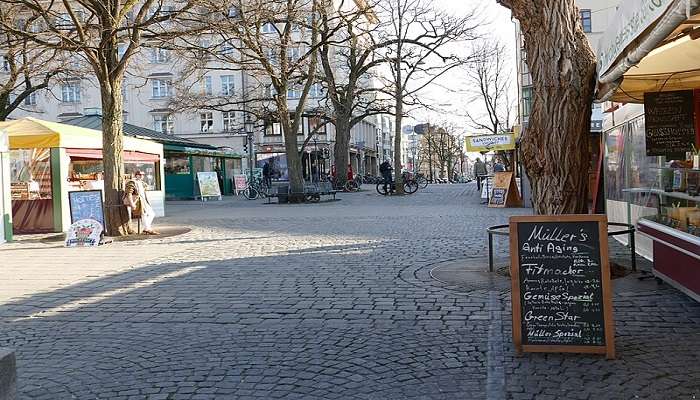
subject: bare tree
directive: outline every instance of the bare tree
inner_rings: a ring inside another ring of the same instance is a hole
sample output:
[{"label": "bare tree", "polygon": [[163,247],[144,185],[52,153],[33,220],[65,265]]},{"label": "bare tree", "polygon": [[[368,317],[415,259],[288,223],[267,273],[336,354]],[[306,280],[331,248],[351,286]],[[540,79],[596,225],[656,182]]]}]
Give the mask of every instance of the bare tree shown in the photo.
[{"label": "bare tree", "polygon": [[18,17],[4,2],[0,7],[0,18],[4,19],[0,25],[0,76],[0,121],[4,121],[15,110],[34,103],[37,93],[48,88],[50,81],[62,72],[67,72],[70,68],[67,62],[67,55],[52,49],[42,48],[24,37],[13,34],[12,32],[2,28],[3,25],[26,24],[26,20]]},{"label": "bare tree", "polygon": [[505,46],[497,41],[484,41],[474,51],[473,61],[468,64],[466,75],[470,94],[469,103],[478,102],[482,104],[484,111],[480,114],[474,114],[467,111],[466,115],[473,128],[495,134],[503,133],[509,130],[512,119],[512,113],[514,106],[510,95],[512,78],[508,71],[506,63],[507,59]]},{"label": "bare tree", "polygon": [[440,172],[440,177],[452,180],[455,165],[459,160],[461,153],[461,147],[459,139],[454,134],[454,128],[448,124],[441,124],[444,126],[438,127],[432,127],[422,137],[421,153],[420,162],[425,163],[432,164],[433,167],[438,165]]},{"label": "bare tree", "polygon": [[[187,1],[176,2],[177,6],[166,5],[164,0],[129,1],[125,0],[65,0],[60,2],[31,0],[3,0],[4,7],[0,9],[0,23],[3,30],[28,40],[46,49],[80,53],[91,67],[100,88],[102,109],[103,151],[106,215],[106,230],[109,235],[119,235],[129,233],[128,218],[121,199],[124,172],[123,157],[123,108],[122,89],[123,77],[130,60],[138,51],[144,36],[153,36],[166,33],[171,35],[174,30],[175,18],[191,9],[193,2]],[[17,18],[23,18],[27,23],[19,24]]]},{"label": "bare tree", "polygon": [[178,100],[180,106],[202,109],[239,110],[270,127],[274,124],[280,124],[287,158],[291,191],[290,202],[303,201],[303,187],[302,154],[304,142],[300,143],[298,137],[303,131],[304,116],[316,111],[309,108],[312,88],[319,84],[318,73],[319,29],[321,11],[328,3],[324,0],[202,0],[198,2],[217,17],[207,18],[207,42],[195,38],[178,46],[189,51],[192,65],[189,75],[202,75],[211,70],[241,71],[245,80],[240,90],[224,96],[204,98],[195,94]]},{"label": "bare tree", "polygon": [[321,16],[320,44],[319,57],[322,66],[321,77],[326,87],[327,102],[331,110],[327,115],[335,127],[336,134],[334,147],[335,161],[339,183],[343,184],[347,178],[351,132],[353,127],[370,116],[391,113],[391,103],[381,96],[382,87],[376,85],[377,69],[387,61],[377,51],[390,45],[390,41],[377,41],[382,22],[378,20],[372,5],[367,2],[353,2],[354,6],[346,7],[349,1],[341,0],[335,8],[326,7]]},{"label": "bare tree", "polygon": [[[392,89],[386,92],[394,102],[395,124],[394,163],[398,172],[401,164],[401,130],[406,104],[420,103],[418,96],[420,92],[448,72],[467,62],[449,46],[460,41],[472,40],[477,37],[476,30],[477,19],[474,13],[456,17],[435,9],[429,0],[387,0],[377,3],[378,19],[389,21],[386,28],[379,36],[390,41],[391,45],[386,47],[383,54],[390,67],[389,85]],[[397,191],[402,192],[401,175],[397,173]]]},{"label": "bare tree", "polygon": [[531,182],[535,211],[539,214],[587,213],[588,167],[590,157],[588,143],[595,78],[595,57],[581,24],[580,14],[573,0],[496,0],[502,5],[512,10],[513,16],[520,21],[527,57],[527,62],[533,81],[534,96],[529,124],[523,135],[522,148],[525,169]]}]

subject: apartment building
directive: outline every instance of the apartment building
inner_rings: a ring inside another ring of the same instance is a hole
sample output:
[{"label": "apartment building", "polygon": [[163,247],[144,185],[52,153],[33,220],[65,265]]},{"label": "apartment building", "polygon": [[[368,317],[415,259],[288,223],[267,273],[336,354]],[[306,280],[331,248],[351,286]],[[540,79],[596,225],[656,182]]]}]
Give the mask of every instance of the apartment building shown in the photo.
[{"label": "apartment building", "polygon": [[[124,120],[128,123],[247,155],[247,140],[246,123],[250,118],[241,104],[232,105],[230,110],[220,107],[206,107],[207,98],[230,98],[233,104],[248,96],[247,91],[261,89],[254,77],[236,68],[226,68],[225,63],[227,53],[233,58],[237,56],[235,48],[222,43],[219,50],[224,56],[208,61],[214,65],[195,77],[190,74],[183,78],[183,59],[176,51],[147,43],[132,60],[126,74],[122,90],[124,102]],[[29,116],[58,122],[77,117],[99,113],[101,104],[99,87],[94,77],[88,72],[55,80],[47,90],[35,93],[24,101],[22,107],[11,114],[10,118]],[[375,173],[379,149],[378,142],[388,130],[382,126],[381,118],[372,117],[366,119],[354,127],[351,134],[351,159],[354,171]],[[253,124],[254,146],[258,166],[274,158],[280,167],[285,167],[284,144],[279,123],[258,120]],[[315,167],[322,172],[328,172],[333,162],[334,126],[327,125],[305,143],[303,162],[306,176]],[[308,102],[297,142],[304,143],[306,137],[321,121],[318,110],[326,110],[323,86],[319,83],[312,88]],[[286,93],[290,109],[295,109],[301,92],[300,88],[292,85]],[[202,104],[201,108],[186,107],[179,95],[182,88],[188,88],[188,96],[195,95],[196,100],[190,104]],[[85,63],[78,54],[71,58],[77,71]],[[262,26],[262,33],[272,33],[273,26]],[[215,165],[202,167],[206,170],[214,170]],[[282,170],[279,178],[284,179],[286,174]],[[0,81],[4,72],[0,67]]]}]

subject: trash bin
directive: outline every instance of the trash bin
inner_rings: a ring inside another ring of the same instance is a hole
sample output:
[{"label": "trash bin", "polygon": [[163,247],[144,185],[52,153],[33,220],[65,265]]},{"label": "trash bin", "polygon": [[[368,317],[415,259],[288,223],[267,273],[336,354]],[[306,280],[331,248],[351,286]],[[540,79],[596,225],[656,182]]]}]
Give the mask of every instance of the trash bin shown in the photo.
[{"label": "trash bin", "polygon": [[278,187],[278,202],[281,204],[285,204],[289,202],[289,185],[281,185],[279,186]]}]

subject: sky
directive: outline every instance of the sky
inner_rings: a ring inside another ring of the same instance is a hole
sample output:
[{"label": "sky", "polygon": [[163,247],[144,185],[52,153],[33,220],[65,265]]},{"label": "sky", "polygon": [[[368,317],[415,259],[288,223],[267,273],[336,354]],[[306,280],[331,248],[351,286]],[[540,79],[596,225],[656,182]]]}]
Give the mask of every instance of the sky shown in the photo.
[{"label": "sky", "polygon": [[[515,30],[510,11],[500,5],[494,0],[433,0],[434,5],[456,15],[464,14],[475,8],[483,22],[480,26],[480,32],[486,39],[496,39],[506,46],[506,53],[509,58],[509,70],[512,81],[512,99],[517,98],[517,85],[515,65],[516,50],[515,45]],[[483,113],[484,107],[478,103],[470,103],[466,101],[467,95],[462,95],[455,93],[449,93],[449,89],[457,87],[466,88],[463,70],[457,70],[445,76],[435,85],[428,89],[424,94],[431,103],[440,105],[440,112],[420,111],[414,111],[408,120],[408,124],[427,122],[448,122],[455,126],[461,127],[462,133],[471,134],[476,133],[474,129],[470,127],[466,117],[460,117],[466,109],[473,115],[479,115]],[[465,56],[469,54],[467,45],[461,44],[461,48],[456,48],[455,52]]]}]

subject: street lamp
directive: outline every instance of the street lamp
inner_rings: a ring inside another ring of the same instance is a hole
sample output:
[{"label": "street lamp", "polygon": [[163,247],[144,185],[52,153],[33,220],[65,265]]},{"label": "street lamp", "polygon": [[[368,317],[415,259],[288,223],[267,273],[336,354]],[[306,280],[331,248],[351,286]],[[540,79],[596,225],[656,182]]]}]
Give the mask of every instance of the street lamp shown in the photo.
[{"label": "street lamp", "polygon": [[249,184],[252,185],[253,179],[254,157],[253,145],[254,143],[254,129],[255,125],[250,115],[245,115],[244,128],[247,136],[248,146],[249,172]]}]

